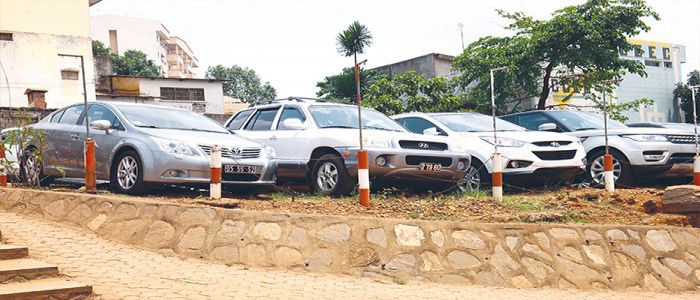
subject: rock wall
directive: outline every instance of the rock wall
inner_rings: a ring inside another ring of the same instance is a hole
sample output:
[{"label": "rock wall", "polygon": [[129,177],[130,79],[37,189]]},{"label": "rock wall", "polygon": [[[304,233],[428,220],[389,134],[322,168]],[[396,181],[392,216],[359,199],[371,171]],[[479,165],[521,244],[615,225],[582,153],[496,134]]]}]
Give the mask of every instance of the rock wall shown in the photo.
[{"label": "rock wall", "polygon": [[689,228],[630,226],[534,224],[488,224],[344,217],[258,212],[154,202],[139,199],[16,189],[0,189],[0,209],[59,222],[75,224],[106,238],[149,249],[221,262],[326,272],[347,273],[362,276],[397,277],[408,280],[418,279],[445,282],[496,286],[665,291],[700,291],[700,230]]}]

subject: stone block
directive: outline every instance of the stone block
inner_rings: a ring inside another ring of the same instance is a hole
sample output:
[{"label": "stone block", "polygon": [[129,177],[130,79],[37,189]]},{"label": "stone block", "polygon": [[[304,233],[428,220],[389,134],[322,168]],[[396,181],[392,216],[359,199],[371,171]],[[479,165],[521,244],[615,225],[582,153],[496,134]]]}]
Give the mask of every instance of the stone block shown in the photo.
[{"label": "stone block", "polygon": [[344,260],[346,266],[357,267],[364,267],[373,264],[377,263],[379,260],[379,255],[377,251],[371,248],[367,247],[362,247],[360,248],[353,248],[349,249],[345,255]]},{"label": "stone block", "polygon": [[690,185],[682,185],[680,186],[675,186],[669,187],[664,191],[663,200],[663,211],[666,213],[674,213],[683,214],[696,213],[700,212],[700,186]]},{"label": "stone block", "polygon": [[87,221],[90,216],[92,215],[92,211],[90,207],[86,204],[84,203],[80,203],[68,214],[67,219],[75,223],[80,224],[81,224]]},{"label": "stone block", "polygon": [[263,239],[275,241],[279,239],[282,231],[280,225],[276,223],[268,222],[260,222],[255,225],[253,229],[253,234],[258,237]]},{"label": "stone block", "polygon": [[235,263],[239,262],[239,249],[234,246],[226,245],[228,246],[222,246],[214,248],[210,253],[209,256],[212,259],[222,261],[228,263]]},{"label": "stone block", "polygon": [[605,257],[604,250],[601,246],[597,245],[583,245],[583,248],[584,252],[589,259],[595,264],[602,265],[606,265],[606,263],[604,257]]},{"label": "stone block", "polygon": [[206,236],[206,230],[202,227],[192,227],[187,230],[184,234],[180,240],[178,244],[178,248],[182,250],[189,251],[197,251],[201,249],[204,243]]},{"label": "stone block", "polygon": [[660,260],[656,258],[652,258],[650,261],[651,269],[659,275],[659,277],[666,287],[672,290],[678,291],[689,290],[695,290],[695,285],[691,283],[677,275],[670,269],[662,264]]},{"label": "stone block", "polygon": [[550,248],[550,242],[548,236],[543,232],[537,232],[533,234],[533,236],[538,244],[539,244],[539,246],[546,248]]},{"label": "stone block", "polygon": [[611,229],[606,232],[606,236],[611,240],[627,240],[629,239],[627,235],[621,230],[617,229]]},{"label": "stone block", "polygon": [[667,257],[663,259],[663,263],[667,266],[686,276],[690,276],[692,273],[693,269],[689,264],[682,260]]},{"label": "stone block", "polygon": [[652,248],[657,251],[665,252],[669,252],[673,251],[678,247],[671,237],[668,231],[664,230],[649,230],[646,234],[646,241],[648,245]]},{"label": "stone block", "polygon": [[432,271],[438,271],[443,270],[442,264],[441,264],[438,256],[433,252],[429,251],[426,251],[420,254],[423,263],[422,268],[423,271],[431,272]]},{"label": "stone block", "polygon": [[368,242],[372,243],[385,248],[386,247],[387,247],[388,240],[387,242],[387,236],[383,228],[379,227],[380,228],[372,228],[367,230],[366,234],[366,238]]},{"label": "stone block", "polygon": [[480,265],[481,264],[477,257],[465,252],[457,250],[452,250],[447,256],[448,262],[451,267],[458,270],[463,269],[472,268]]},{"label": "stone block", "polygon": [[589,229],[585,229],[584,232],[585,239],[591,241],[602,240],[603,238],[601,234],[596,231]]},{"label": "stone block", "polygon": [[646,254],[646,250],[642,247],[637,245],[631,244],[624,244],[620,246],[620,249],[626,254],[636,258],[641,261],[645,260]]},{"label": "stone block", "polygon": [[444,234],[439,230],[435,230],[430,233],[430,236],[432,243],[439,247],[443,247],[444,245],[445,237],[444,239]]},{"label": "stone block", "polygon": [[113,223],[107,223],[104,227],[104,231],[106,235],[111,236],[118,240],[126,242],[136,243],[136,238],[140,236],[147,225],[146,226],[146,222],[140,219],[136,219],[132,220],[127,220],[119,222]]},{"label": "stone block", "polygon": [[223,221],[221,227],[217,233],[215,238],[217,242],[232,242],[236,240],[244,234],[246,229],[246,223],[243,221],[236,221],[228,219]]},{"label": "stone block", "polygon": [[549,230],[549,234],[554,238],[558,240],[576,240],[580,237],[579,236],[575,229],[561,228],[553,228]]},{"label": "stone block", "polygon": [[638,266],[635,262],[631,257],[621,253],[615,252],[612,256],[613,264],[611,269],[612,273],[612,279],[613,284],[627,284],[630,282],[636,282],[639,275],[639,271]]},{"label": "stone block", "polygon": [[419,246],[422,244],[422,240],[425,238],[423,231],[420,227],[411,225],[399,224],[394,226],[394,232],[396,236],[396,240],[399,245],[406,246]]},{"label": "stone block", "polygon": [[497,286],[502,287],[506,286],[506,283],[504,279],[495,272],[493,271],[483,271],[476,274],[476,283],[478,284],[492,286]]},{"label": "stone block", "polygon": [[139,212],[137,208],[137,207],[132,204],[124,203],[123,203],[118,206],[116,210],[111,216],[111,218],[116,220],[131,219],[138,217]]},{"label": "stone block", "polygon": [[533,283],[529,281],[526,276],[521,275],[520,275],[513,277],[511,280],[511,286],[518,288],[530,288],[534,287]]},{"label": "stone block", "polygon": [[298,250],[290,247],[282,246],[276,249],[274,253],[274,261],[275,265],[284,267],[295,266],[300,265],[304,263],[302,253]]},{"label": "stone block", "polygon": [[351,229],[349,225],[344,223],[340,223],[336,224],[333,224],[325,227],[318,231],[316,235],[319,239],[326,242],[337,243],[342,243],[348,241],[351,233]]},{"label": "stone block", "polygon": [[87,225],[88,229],[89,229],[94,232],[96,232],[104,223],[107,219],[107,215],[103,213],[97,216],[90,221]]},{"label": "stone block", "polygon": [[559,254],[562,257],[575,262],[579,263],[583,263],[583,260],[581,254],[579,250],[573,247],[569,246],[563,248]]},{"label": "stone block", "polygon": [[267,251],[265,246],[261,244],[254,243],[248,244],[245,248],[245,256],[246,260],[244,262],[251,265],[256,266],[266,266],[270,265],[267,255]]},{"label": "stone block", "polygon": [[191,225],[197,224],[198,225],[208,224],[212,222],[216,216],[216,211],[211,208],[203,207],[201,208],[188,208],[178,216],[178,221],[180,224]]},{"label": "stone block", "polygon": [[66,205],[64,200],[56,200],[43,207],[44,212],[50,216],[54,218],[62,218],[65,214]]},{"label": "stone block", "polygon": [[332,262],[333,255],[330,249],[322,248],[315,251],[311,256],[307,264],[310,269],[324,269],[329,268]]},{"label": "stone block", "polygon": [[416,263],[416,259],[414,255],[410,254],[398,254],[385,265],[385,269],[389,271],[404,272],[409,272],[413,271],[413,269]]},{"label": "stone block", "polygon": [[500,244],[495,246],[494,253],[490,260],[490,262],[495,268],[497,270],[503,274],[504,273],[515,271],[519,268],[519,264],[513,260],[511,256],[502,248]]},{"label": "stone block", "polygon": [[156,220],[150,225],[148,230],[144,238],[145,245],[151,247],[155,248],[159,248],[167,246],[174,236],[175,230],[173,226],[166,222],[160,220]]},{"label": "stone block", "polygon": [[506,239],[506,244],[511,251],[515,249],[516,246],[519,239],[519,237],[515,236],[507,236]]},{"label": "stone block", "polygon": [[471,249],[476,250],[484,249],[486,247],[486,243],[480,238],[478,234],[468,230],[458,230],[460,231],[455,231],[451,234],[455,246],[463,248]]},{"label": "stone block", "polygon": [[529,257],[522,257],[521,261],[523,265],[528,271],[530,273],[539,279],[543,279],[553,272],[553,269],[549,265]]},{"label": "stone block", "polygon": [[545,252],[537,245],[529,243],[525,243],[522,248],[522,250],[546,259],[551,260],[552,258],[549,254]]},{"label": "stone block", "polygon": [[291,226],[291,228],[288,240],[293,243],[299,244],[303,244],[306,243],[307,237],[307,233],[305,229],[297,226]]}]

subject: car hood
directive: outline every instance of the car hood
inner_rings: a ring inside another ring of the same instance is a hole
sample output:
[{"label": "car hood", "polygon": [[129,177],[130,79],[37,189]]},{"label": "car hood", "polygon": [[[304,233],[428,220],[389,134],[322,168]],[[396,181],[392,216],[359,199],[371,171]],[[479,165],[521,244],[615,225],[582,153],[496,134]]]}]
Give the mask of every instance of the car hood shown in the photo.
[{"label": "car hood", "polygon": [[[363,129],[363,135],[366,137],[376,137],[386,139],[390,141],[397,142],[403,140],[449,143],[446,137],[440,136],[434,136],[418,134],[407,132],[403,132],[369,129]],[[330,137],[335,137],[343,141],[350,142],[346,145],[359,145],[359,131],[356,129],[341,129],[334,128],[330,129],[320,129],[317,134]]]},{"label": "car hood", "polygon": [[[660,135],[690,135],[694,134],[692,130],[679,130],[675,129],[655,128],[638,128],[631,127],[627,128],[618,128],[608,129],[608,135],[632,135],[637,134]],[[601,129],[596,129],[594,130],[584,130],[567,133],[567,134],[578,137],[584,137],[605,136],[605,130]]]},{"label": "car hood", "polygon": [[160,129],[140,128],[139,131],[144,134],[160,138],[185,142],[198,145],[212,145],[217,144],[221,146],[238,147],[262,147],[262,145],[258,143],[235,134],[207,132],[184,130]]},{"label": "car hood", "polygon": [[[516,139],[525,142],[529,143],[533,142],[550,141],[570,141],[574,142],[577,140],[575,138],[564,134],[552,132],[536,131],[501,131],[496,133],[498,137],[499,137]],[[463,132],[459,135],[466,137],[492,137],[494,133],[490,132]]]}]

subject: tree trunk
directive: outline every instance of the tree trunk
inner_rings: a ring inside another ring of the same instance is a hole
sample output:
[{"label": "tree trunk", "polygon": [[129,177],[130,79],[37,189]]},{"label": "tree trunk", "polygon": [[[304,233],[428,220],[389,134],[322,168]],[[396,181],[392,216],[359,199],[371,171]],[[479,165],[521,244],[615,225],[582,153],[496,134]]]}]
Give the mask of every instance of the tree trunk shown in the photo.
[{"label": "tree trunk", "polygon": [[543,80],[543,85],[540,97],[538,102],[537,109],[540,110],[544,110],[546,106],[546,100],[548,99],[550,91],[550,83],[551,75],[554,65],[554,64],[550,62],[545,69],[545,72]]}]

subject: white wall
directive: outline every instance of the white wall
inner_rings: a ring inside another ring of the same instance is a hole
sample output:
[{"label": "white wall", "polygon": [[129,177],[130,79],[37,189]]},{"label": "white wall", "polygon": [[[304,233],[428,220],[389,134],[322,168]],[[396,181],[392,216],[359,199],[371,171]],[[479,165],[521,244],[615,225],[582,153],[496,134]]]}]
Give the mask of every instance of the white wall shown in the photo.
[{"label": "white wall", "polygon": [[[188,80],[166,79],[154,79],[142,78],[140,81],[140,95],[152,96],[160,98],[160,87],[188,88],[203,88],[206,107],[206,113],[224,114],[224,104],[222,82],[218,81],[209,82],[205,80]],[[167,105],[187,109],[191,109],[193,103],[200,103],[195,101],[173,101],[160,99],[159,102],[162,105]]]},{"label": "white wall", "polygon": [[157,31],[163,31],[168,35],[167,29],[159,22],[155,20],[109,15],[100,15],[98,16],[91,16],[91,21],[90,28],[92,39],[102,41],[108,48],[110,45],[109,30],[116,30],[119,54],[123,54],[126,50],[133,49],[139,50],[145,53],[149,59],[153,60],[157,64],[165,68],[160,58],[161,50],[162,49],[157,37]]}]

